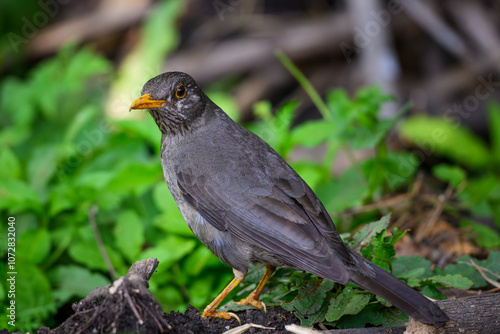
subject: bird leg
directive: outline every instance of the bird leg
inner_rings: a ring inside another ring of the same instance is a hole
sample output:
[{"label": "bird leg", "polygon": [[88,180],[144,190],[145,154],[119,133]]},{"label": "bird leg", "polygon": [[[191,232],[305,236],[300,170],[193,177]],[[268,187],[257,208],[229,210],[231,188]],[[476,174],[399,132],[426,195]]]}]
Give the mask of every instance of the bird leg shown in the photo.
[{"label": "bird leg", "polygon": [[244,279],[245,275],[241,272],[233,268],[233,270],[235,277],[224,289],[204,310],[201,317],[223,318],[228,320],[232,317],[238,320],[239,323],[241,324],[239,317],[235,314],[231,312],[217,312],[217,308],[226,296]]},{"label": "bird leg", "polygon": [[266,270],[262,278],[256,288],[245,298],[236,303],[242,305],[251,305],[257,308],[266,310],[266,307],[264,303],[258,300],[261,292],[268,280],[274,272],[276,268],[270,265],[266,265]]}]

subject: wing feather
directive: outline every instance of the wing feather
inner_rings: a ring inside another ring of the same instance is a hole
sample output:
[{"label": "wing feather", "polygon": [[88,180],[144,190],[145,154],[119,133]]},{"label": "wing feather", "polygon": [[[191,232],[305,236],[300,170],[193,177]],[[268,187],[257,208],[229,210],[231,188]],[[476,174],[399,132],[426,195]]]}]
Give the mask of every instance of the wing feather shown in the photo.
[{"label": "wing feather", "polygon": [[217,229],[228,232],[249,244],[264,250],[281,258],[291,266],[303,269],[322,277],[345,284],[348,279],[348,274],[341,262],[353,262],[352,257],[336,231],[333,223],[320,202],[312,191],[298,175],[291,179],[268,179],[250,186],[245,181],[233,182],[221,191],[215,191],[221,188],[216,179],[209,179],[189,168],[177,170],[177,184],[185,200],[202,215],[204,219]]}]

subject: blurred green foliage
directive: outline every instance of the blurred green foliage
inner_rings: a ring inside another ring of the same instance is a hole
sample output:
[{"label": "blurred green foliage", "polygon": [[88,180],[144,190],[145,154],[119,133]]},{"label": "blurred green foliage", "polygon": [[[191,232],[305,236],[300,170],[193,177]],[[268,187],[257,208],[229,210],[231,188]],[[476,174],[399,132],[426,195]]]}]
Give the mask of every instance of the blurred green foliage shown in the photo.
[{"label": "blurred green foliage", "polygon": [[[150,76],[157,74],[162,58],[176,45],[178,38],[173,22],[180,9],[179,1],[163,1],[145,25],[143,42],[116,73],[110,63],[87,48],[64,47],[58,55],[39,64],[22,79],[13,76],[1,79],[0,88],[0,209],[3,217],[13,216],[16,220],[16,330],[31,330],[42,325],[55,327],[54,316],[62,306],[82,298],[95,288],[108,284],[113,279],[99,249],[89,220],[95,219],[108,255],[118,276],[124,275],[132,262],[151,257],[159,258],[160,265],[150,283],[150,289],[165,310],[184,310],[188,304],[203,308],[231,279],[232,272],[195,238],[183,220],[164,182],[159,158],[160,134],[151,116],[139,121],[108,118],[104,111],[108,93],[119,97],[123,90],[139,92],[140,88],[127,85],[147,80],[133,69],[146,51]],[[290,162],[316,192],[332,214],[372,201],[381,195],[409,185],[421,163],[421,152],[395,152],[388,149],[385,138],[407,106],[393,119],[380,119],[378,113],[382,104],[393,100],[376,87],[366,87],[350,99],[344,90],[331,90],[323,103],[315,97],[324,118],[306,122],[291,128],[298,102],[290,101],[274,111],[270,103],[263,101],[255,105],[256,122],[247,125],[288,160],[296,146],[311,148],[323,145],[326,153],[321,161],[303,160]],[[451,126],[442,120],[427,118],[409,118],[401,128],[401,135],[424,148],[433,147],[427,154],[441,155],[449,159],[449,163],[435,166],[432,171],[436,178],[451,185],[458,192],[461,203],[478,217],[493,217],[500,227],[500,182],[498,172],[500,160],[500,110],[497,105],[490,105],[491,147],[462,127]],[[401,323],[406,317],[394,309],[380,313],[387,303],[352,285],[343,288],[305,273],[280,270],[269,282],[271,288],[262,296],[268,306],[279,305],[295,311],[305,325],[321,321],[344,327]],[[376,263],[434,298],[443,298],[437,287],[481,288],[488,285],[468,258],[462,258],[455,266],[432,270],[426,260],[416,257],[394,259],[394,243],[403,235],[403,231],[393,231],[393,236],[386,236],[387,217],[358,231],[348,243]],[[470,220],[463,220],[461,224],[472,228],[480,245],[487,248],[500,247],[500,237],[494,229]],[[236,119],[237,115],[235,103],[223,93],[227,85],[220,83],[206,90],[208,95]],[[0,327],[12,329],[3,313],[8,302],[6,280],[7,262],[0,262]],[[331,178],[331,167],[341,149],[352,159],[353,166],[335,178]],[[262,274],[258,267],[247,276],[241,289],[230,295],[236,299],[252,290]],[[352,224],[338,224],[341,231],[351,231],[357,226],[378,218],[379,212],[354,216]],[[475,263],[498,273],[498,252],[492,252],[490,259]],[[368,159],[354,160],[352,152],[361,149],[371,149],[376,153]],[[166,31],[170,37],[167,42],[158,44],[151,34],[159,29]],[[0,242],[0,256],[7,258],[7,243]],[[125,106],[121,112],[127,112],[131,100],[118,100],[119,105]],[[5,241],[8,225],[0,224],[0,234]],[[98,210],[95,217],[88,217],[96,206]]]},{"label": "blurred green foliage", "polygon": [[[82,298],[95,288],[110,283],[108,269],[99,251],[95,236],[89,223],[89,212],[94,205],[99,209],[96,218],[108,254],[118,275],[124,275],[132,262],[152,256],[159,258],[161,265],[151,283],[151,289],[166,309],[183,309],[189,302],[201,307],[230,277],[231,273],[194,237],[182,218],[164,182],[157,149],[160,138],[156,125],[150,117],[143,121],[118,120],[106,119],[103,108],[111,67],[106,60],[85,48],[78,51],[68,46],[58,56],[38,65],[25,80],[6,78],[0,86],[2,132],[0,138],[0,162],[2,166],[0,180],[0,209],[5,217],[12,216],[16,218],[16,304],[18,329],[29,330],[42,325],[56,326],[51,320],[59,307],[66,303]],[[5,292],[5,279],[2,279],[0,298],[2,305],[9,302]],[[0,244],[0,254],[6,258],[7,246],[5,242]],[[7,271],[6,263],[2,262],[0,270],[3,278]],[[7,328],[6,317],[0,316],[0,327]],[[6,237],[7,226],[2,223],[0,233]]]},{"label": "blurred green foliage", "polygon": [[[420,157],[419,164],[424,162],[426,158],[437,155],[447,159],[449,163],[442,163],[433,167],[432,172],[436,178],[450,185],[456,192],[460,201],[462,208],[469,211],[477,219],[493,220],[498,230],[500,228],[500,107],[497,103],[490,103],[488,113],[488,123],[490,127],[490,145],[467,129],[445,118],[442,119],[428,116],[416,116],[405,120],[400,129],[401,136],[416,145],[418,149],[413,152]],[[477,241],[482,247],[489,248],[500,247],[500,234],[492,227],[467,219],[461,219],[461,226],[470,226],[475,233]],[[447,211],[460,219],[459,212]]]}]

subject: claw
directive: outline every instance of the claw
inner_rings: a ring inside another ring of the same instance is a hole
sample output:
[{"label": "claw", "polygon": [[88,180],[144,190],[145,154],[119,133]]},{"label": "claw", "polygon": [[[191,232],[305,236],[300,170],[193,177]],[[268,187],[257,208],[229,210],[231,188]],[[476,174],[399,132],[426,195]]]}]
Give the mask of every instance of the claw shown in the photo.
[{"label": "claw", "polygon": [[236,304],[243,305],[251,305],[259,309],[264,309],[265,312],[267,312],[266,306],[264,302],[260,301],[252,294],[251,293],[248,297],[243,299],[238,302],[236,302]]},{"label": "claw", "polygon": [[239,317],[234,313],[230,312],[224,312],[226,313],[231,317],[235,318],[239,323],[239,325],[241,325],[241,321]]},{"label": "claw", "polygon": [[261,280],[257,286],[254,291],[253,291],[245,298],[236,303],[240,305],[251,305],[259,309],[264,309],[265,313],[268,311],[264,302],[258,300],[261,292],[264,286],[273,273],[275,268],[266,264],[266,271]]},{"label": "claw", "polygon": [[202,317],[207,318],[207,317],[216,318],[220,318],[224,319],[229,320],[232,318],[235,318],[239,323],[241,326],[241,321],[239,317],[234,313],[230,312],[218,312],[214,310],[206,310],[202,313]]}]

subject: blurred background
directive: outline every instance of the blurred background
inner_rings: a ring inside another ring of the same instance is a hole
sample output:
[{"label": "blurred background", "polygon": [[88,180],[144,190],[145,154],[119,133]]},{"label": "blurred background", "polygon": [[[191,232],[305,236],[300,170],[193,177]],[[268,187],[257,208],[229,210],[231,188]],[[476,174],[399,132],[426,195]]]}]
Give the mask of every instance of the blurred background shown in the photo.
[{"label": "blurred background", "polygon": [[[180,215],[163,180],[159,157],[160,133],[148,113],[128,110],[147,80],[165,71],[189,72],[211,98],[233,118],[267,140],[313,187],[337,223],[339,231],[347,234],[391,211],[393,224],[411,231],[396,245],[399,255],[418,254],[441,267],[466,254],[486,258],[488,250],[500,248],[500,6],[497,1],[354,1],[172,0],[55,0],[21,1],[5,0],[0,3],[0,208],[4,222],[10,216],[15,217],[18,328],[28,330],[43,325],[54,327],[71,313],[71,303],[84,297],[91,290],[125,274],[131,263],[151,256],[161,260],[150,289],[166,310],[184,310],[189,303],[202,308],[232,278],[232,273],[193,236]],[[6,259],[8,225],[2,223],[0,251]],[[3,277],[0,286],[0,302],[7,305],[7,286]],[[7,271],[7,262],[0,263],[1,278]],[[7,327],[4,316],[0,317],[0,327]]]}]

